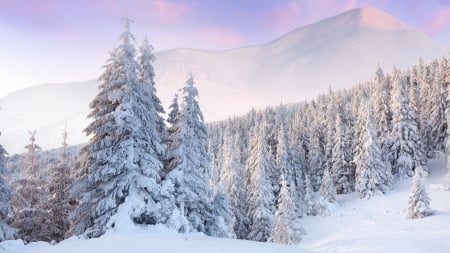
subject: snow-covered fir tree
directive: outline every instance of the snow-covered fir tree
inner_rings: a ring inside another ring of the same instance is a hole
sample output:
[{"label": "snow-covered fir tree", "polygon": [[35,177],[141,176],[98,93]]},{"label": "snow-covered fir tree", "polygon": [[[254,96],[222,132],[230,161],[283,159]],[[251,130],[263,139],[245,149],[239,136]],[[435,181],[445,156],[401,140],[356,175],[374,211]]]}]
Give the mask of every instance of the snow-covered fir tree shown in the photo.
[{"label": "snow-covered fir tree", "polygon": [[381,151],[385,161],[389,162],[390,165],[394,163],[394,157],[391,149],[393,142],[391,133],[393,128],[393,124],[391,104],[391,88],[390,77],[385,75],[379,65],[375,74],[373,99],[375,100],[374,105],[374,110],[375,116],[377,120],[376,122],[377,138],[379,140]]},{"label": "snow-covered fir tree", "polygon": [[218,187],[218,189],[216,190],[212,204],[212,215],[207,226],[207,234],[211,236],[223,238],[236,238],[236,235],[234,231],[234,223],[235,221],[234,214],[231,209],[228,196],[222,187]]},{"label": "snow-covered fir tree", "polygon": [[234,232],[238,239],[246,239],[248,232],[248,226],[249,222],[246,215],[247,205],[247,200],[246,173],[244,165],[241,162],[239,152],[240,140],[238,135],[233,136],[228,132],[231,130],[227,130],[227,134],[225,134],[225,138],[223,162],[223,168],[220,177],[220,183],[227,193],[229,197],[230,207],[234,217]]},{"label": "snow-covered fir tree", "polygon": [[335,183],[336,189],[336,193],[341,194],[348,193],[353,190],[354,178],[353,179],[354,172],[353,155],[353,151],[351,150],[352,144],[353,126],[349,119],[349,110],[347,110],[345,104],[341,103],[339,106],[335,124],[335,137],[333,141],[333,145],[331,161],[332,165],[331,170]]},{"label": "snow-covered fir tree", "polygon": [[[296,183],[296,179],[294,175],[294,169],[291,162],[293,160],[290,152],[286,131],[284,114],[280,120],[280,124],[277,138],[277,142],[275,162],[276,168],[280,174],[284,176],[284,180],[286,184],[290,187],[295,188]],[[300,195],[301,194],[293,193],[292,197],[295,199],[295,202],[301,202],[302,199]]]},{"label": "snow-covered fir tree", "polygon": [[447,125],[445,111],[447,107],[446,93],[445,79],[445,72],[448,71],[448,63],[446,58],[442,57],[439,61],[432,80],[431,87],[431,92],[430,96],[429,101],[431,101],[429,115],[426,116],[430,127],[431,145],[431,150],[438,151],[445,151],[445,141],[446,137]]},{"label": "snow-covered fir tree", "polygon": [[370,198],[371,196],[384,194],[389,188],[392,178],[391,172],[385,161],[383,161],[383,156],[377,139],[377,135],[375,127],[375,120],[373,106],[369,103],[365,112],[361,117],[366,117],[365,123],[365,130],[361,136],[361,149],[362,151],[359,157],[356,158],[357,162],[356,177],[355,190],[359,193],[361,198]]},{"label": "snow-covered fir tree", "polygon": [[392,138],[394,141],[391,151],[394,158],[393,172],[401,179],[412,177],[415,166],[420,165],[423,159],[423,155],[418,152],[421,147],[416,115],[410,104],[405,92],[406,87],[404,78],[399,71],[394,70],[393,83],[394,92],[393,99],[393,111],[394,115],[393,120],[393,127]]},{"label": "snow-covered fir tree", "polygon": [[176,205],[180,212],[188,221],[189,228],[176,228],[180,231],[184,229],[191,231],[195,231],[204,232],[208,234],[212,231],[216,234],[227,234],[227,231],[217,232],[222,226],[216,222],[218,219],[213,214],[213,194],[209,184],[210,170],[210,159],[207,149],[207,143],[208,133],[198,101],[198,92],[192,75],[190,75],[184,86],[181,90],[182,100],[178,115],[169,130],[168,165],[168,173],[166,180],[171,182],[174,187],[174,195]]},{"label": "snow-covered fir tree", "polygon": [[[325,135],[325,131],[324,120],[317,117],[314,117],[310,123],[309,128],[308,126],[307,131],[310,131],[310,140],[308,161],[309,169],[311,177],[311,184],[314,190],[315,191],[319,191],[322,180],[323,173],[323,169],[326,165],[325,146],[326,148]],[[320,109],[316,107],[314,111],[310,110],[310,114],[318,113],[316,112]]]},{"label": "snow-covered fir tree", "polygon": [[247,217],[249,217],[249,233],[246,239],[257,241],[267,241],[270,236],[273,224],[274,214],[272,210],[274,201],[273,191],[273,187],[268,174],[270,170],[269,152],[266,140],[265,127],[261,125],[254,129],[251,135],[250,148],[250,152],[247,164],[247,169],[249,173],[249,188]]},{"label": "snow-covered fir tree", "polygon": [[62,151],[59,160],[53,165],[51,178],[49,184],[50,199],[46,205],[49,210],[51,218],[53,222],[52,231],[52,238],[56,241],[60,241],[64,239],[67,232],[68,232],[70,225],[68,214],[72,211],[72,207],[70,203],[71,198],[68,189],[73,184],[73,178],[71,177],[69,161],[69,153],[67,152],[68,142],[67,144],[68,133],[66,129],[65,129],[62,135],[63,136]]},{"label": "snow-covered fir tree", "polygon": [[294,203],[291,193],[294,187],[294,186],[289,187],[287,181],[282,177],[281,188],[280,190],[277,210],[275,214],[273,229],[272,230],[270,240],[277,243],[288,244],[296,244],[300,242],[302,238],[303,234],[303,228],[300,227],[298,216],[296,213],[298,211]]},{"label": "snow-covered fir tree", "polygon": [[[154,88],[151,78],[152,69],[148,69],[138,78],[140,67],[135,58],[134,36],[130,33],[130,19],[124,19],[125,28],[119,39],[119,46],[113,50],[107,62],[104,72],[99,79],[101,83],[98,93],[90,105],[91,111],[89,117],[93,120],[84,131],[91,138],[88,144],[82,149],[80,157],[85,160],[80,162],[80,170],[86,173],[84,192],[80,196],[80,204],[72,217],[76,232],[82,232],[89,237],[97,237],[103,234],[107,228],[115,227],[115,221],[110,219],[121,209],[134,223],[154,224],[160,222],[162,218],[158,208],[157,203],[160,198],[160,178],[159,174],[163,166],[159,159],[164,150],[160,134],[160,120],[154,94]],[[149,61],[153,58],[141,57],[141,61]],[[148,67],[152,64],[148,62],[144,62]]]},{"label": "snow-covered fir tree", "polygon": [[335,187],[333,183],[332,176],[329,170],[330,169],[325,169],[320,190],[320,195],[322,199],[327,201],[330,203],[334,203],[336,199],[336,194]]},{"label": "snow-covered fir tree", "polygon": [[310,177],[307,173],[305,176],[305,210],[307,215],[317,215],[318,211],[317,208],[317,202],[314,197],[313,193],[314,193]]},{"label": "snow-covered fir tree", "polygon": [[25,176],[14,183],[16,186],[15,193],[12,200],[15,211],[13,220],[11,225],[16,229],[16,237],[21,239],[26,242],[41,241],[45,241],[49,242],[53,240],[52,230],[54,225],[49,213],[45,205],[48,199],[48,192],[46,188],[46,182],[42,177],[39,165],[39,152],[41,149],[36,143],[36,138],[37,131],[30,131],[30,143],[24,147],[28,150],[25,155]]},{"label": "snow-covered fir tree", "polygon": [[412,188],[411,192],[408,199],[408,217],[413,219],[425,217],[431,215],[430,203],[430,199],[423,184],[423,179],[425,171],[421,166],[416,168],[413,179]]},{"label": "snow-covered fir tree", "polygon": [[9,202],[11,196],[11,192],[8,184],[4,178],[4,173],[6,169],[6,159],[7,153],[1,144],[0,147],[0,242],[6,240],[13,239],[14,231],[7,223],[8,218],[11,216],[11,208]]},{"label": "snow-covered fir tree", "polygon": [[[156,93],[155,80],[155,72],[153,66],[153,62],[155,61],[155,57],[153,54],[153,47],[149,43],[147,38],[145,38],[142,43],[139,50],[138,62],[140,66],[140,69],[138,78],[142,85],[146,87],[148,94],[142,98],[146,99],[150,98],[150,101],[153,106],[149,111],[153,114],[149,116],[155,121],[156,126],[148,126],[152,128],[155,128],[155,130],[151,129],[150,131],[156,131],[159,135],[156,141],[159,142],[155,147],[158,146],[159,150],[155,150],[161,154],[158,154],[162,157],[165,150],[160,145],[161,141],[165,141],[167,137],[167,131],[165,122],[163,116],[165,112],[160,99],[159,98]],[[141,101],[144,103],[148,103],[148,101]]]}]

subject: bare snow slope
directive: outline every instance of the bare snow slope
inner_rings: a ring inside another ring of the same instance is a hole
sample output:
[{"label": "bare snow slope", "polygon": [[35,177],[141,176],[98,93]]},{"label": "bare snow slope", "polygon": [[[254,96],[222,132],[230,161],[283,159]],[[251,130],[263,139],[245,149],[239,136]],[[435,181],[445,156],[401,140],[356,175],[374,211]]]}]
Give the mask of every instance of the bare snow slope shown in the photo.
[{"label": "bare snow slope", "polygon": [[5,252],[10,253],[79,253],[85,252],[106,253],[122,253],[126,252],[141,253],[156,252],[179,253],[257,253],[306,253],[311,252],[298,247],[293,247],[279,244],[255,242],[251,241],[227,239],[208,237],[202,234],[180,234],[160,228],[152,228],[154,229],[141,230],[137,229],[124,232],[108,234],[100,238],[85,240],[73,238],[64,241],[57,245],[53,246],[42,242],[34,243],[24,246],[21,241],[8,241],[0,243],[0,253],[3,247]]},{"label": "bare snow slope", "polygon": [[[426,60],[440,56],[444,51],[421,32],[411,29],[401,22],[384,12],[370,7],[350,11],[295,30],[267,44],[224,51],[206,51],[190,49],[176,49],[156,53],[157,59],[155,65],[158,94],[166,107],[176,91],[185,82],[188,71],[195,75],[200,94],[200,102],[207,121],[222,119],[237,114],[241,114],[253,107],[260,108],[264,106],[300,101],[312,98],[326,91],[330,86],[334,88],[347,88],[372,77],[378,62],[385,70],[390,70],[394,64],[401,68],[417,63],[419,56]],[[36,140],[45,148],[52,148],[59,145],[60,133],[66,121],[71,129],[71,143],[77,143],[88,140],[80,133],[86,122],[84,117],[88,114],[88,102],[94,97],[97,83],[93,80],[85,83],[73,84],[43,85],[19,91],[0,99],[0,119],[0,129],[3,133],[0,142],[12,153],[21,152],[27,140],[27,130],[36,128],[39,132]]]},{"label": "bare snow slope", "polygon": [[235,252],[256,253],[312,252],[331,253],[396,253],[400,252],[417,253],[431,252],[436,253],[450,253],[450,180],[447,173],[444,159],[429,162],[431,174],[425,182],[426,189],[431,199],[431,205],[434,215],[421,219],[406,219],[407,202],[411,186],[411,181],[399,182],[393,191],[383,196],[375,197],[369,200],[359,198],[354,194],[339,195],[336,205],[332,207],[328,215],[302,218],[301,223],[307,233],[300,244],[296,246],[288,246],[269,243],[263,243],[238,240],[213,238],[198,234],[179,234],[160,228],[143,228],[127,226],[119,231],[113,231],[98,239],[84,240],[72,238],[53,246],[42,242],[34,243],[24,246],[21,241],[7,241],[0,243],[0,252],[4,251],[10,253],[43,253],[62,252],[66,253],[91,252],[119,253],[124,252],[167,252],[200,253],[204,252],[213,253]]},{"label": "bare snow slope", "polygon": [[434,213],[433,215],[422,219],[406,219],[407,213],[408,198],[411,187],[411,180],[395,184],[395,190],[383,196],[376,197],[369,200],[361,199],[355,194],[343,195],[339,196],[337,205],[328,217],[307,217],[301,221],[309,235],[305,236],[301,246],[314,252],[333,253],[355,252],[362,253],[395,253],[399,252],[418,253],[430,252],[437,253],[450,253],[450,179],[447,173],[445,159],[430,161],[429,166],[432,174],[425,181],[425,187],[431,199],[431,208]]}]

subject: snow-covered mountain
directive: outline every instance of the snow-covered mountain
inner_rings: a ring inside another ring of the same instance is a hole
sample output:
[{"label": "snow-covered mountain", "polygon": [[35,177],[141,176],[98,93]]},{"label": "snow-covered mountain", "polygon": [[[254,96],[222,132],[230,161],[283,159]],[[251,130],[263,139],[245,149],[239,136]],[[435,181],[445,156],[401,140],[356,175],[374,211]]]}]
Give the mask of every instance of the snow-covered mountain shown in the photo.
[{"label": "snow-covered mountain", "polygon": [[[350,87],[372,77],[377,63],[389,71],[393,65],[403,68],[416,63],[420,57],[427,60],[443,55],[444,50],[420,32],[410,28],[385,12],[369,7],[350,11],[295,30],[267,44],[223,51],[206,51],[190,49],[176,49],[156,53],[157,60],[155,64],[158,94],[166,107],[174,93],[186,81],[188,71],[194,74],[200,94],[200,102],[207,121],[222,119],[232,115],[244,113],[253,107],[259,108],[264,106],[295,102],[314,97],[325,92],[330,86],[334,89]],[[86,126],[89,102],[95,95],[98,83],[94,81],[80,83],[58,84],[46,84],[18,91],[0,99],[0,129],[3,133],[0,140],[10,153],[21,152],[28,139],[28,130],[38,129],[37,142],[45,149],[60,146],[60,133],[67,122],[70,133],[70,141],[71,145],[88,140],[81,131]]]}]

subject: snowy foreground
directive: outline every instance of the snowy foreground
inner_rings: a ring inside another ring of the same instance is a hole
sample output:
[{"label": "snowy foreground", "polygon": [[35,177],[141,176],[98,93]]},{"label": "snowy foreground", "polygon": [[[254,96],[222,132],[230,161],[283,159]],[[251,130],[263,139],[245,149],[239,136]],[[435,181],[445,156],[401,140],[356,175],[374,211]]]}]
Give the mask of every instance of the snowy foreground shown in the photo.
[{"label": "snowy foreground", "polygon": [[91,252],[108,252],[108,253],[161,251],[173,253],[182,252],[208,253],[215,252],[234,252],[259,253],[272,252],[276,253],[293,252],[301,253],[306,252],[399,252],[418,253],[428,252],[439,253],[450,252],[450,179],[447,175],[444,162],[432,161],[430,164],[431,176],[425,181],[427,189],[432,201],[431,206],[435,215],[426,218],[414,220],[406,218],[407,199],[409,194],[411,181],[403,182],[396,185],[396,189],[383,197],[375,197],[369,200],[361,200],[354,194],[339,196],[337,205],[333,207],[328,216],[309,217],[302,219],[302,224],[307,232],[299,246],[289,246],[270,243],[262,243],[239,240],[212,238],[199,234],[178,234],[163,228],[155,227],[147,229],[137,227],[125,229],[121,231],[111,231],[99,239],[81,240],[74,237],[53,246],[46,243],[34,243],[24,246],[21,241],[8,241],[0,243],[0,252],[29,253],[44,253],[61,252],[68,253]]}]

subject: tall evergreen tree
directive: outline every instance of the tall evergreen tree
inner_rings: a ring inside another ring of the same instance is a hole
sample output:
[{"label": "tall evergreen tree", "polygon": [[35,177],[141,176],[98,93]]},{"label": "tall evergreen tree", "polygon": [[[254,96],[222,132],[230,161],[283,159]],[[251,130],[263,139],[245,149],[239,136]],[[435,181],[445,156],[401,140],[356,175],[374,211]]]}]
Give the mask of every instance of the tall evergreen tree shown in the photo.
[{"label": "tall evergreen tree", "polygon": [[[139,53],[138,60],[140,67],[139,76],[138,78],[141,83],[145,87],[148,94],[142,98],[147,99],[151,99],[150,101],[153,108],[149,108],[150,116],[154,121],[155,126],[149,126],[155,129],[159,136],[159,138],[155,141],[160,142],[153,146],[160,149],[155,151],[161,153],[158,155],[162,156],[164,151],[165,151],[160,144],[162,140],[163,142],[167,137],[167,131],[165,122],[163,116],[162,116],[165,112],[160,99],[159,98],[156,93],[155,82],[155,72],[153,66],[153,62],[155,61],[155,57],[153,54],[153,47],[149,43],[147,38],[145,38],[139,49]],[[148,103],[148,101],[141,101],[144,103]],[[152,128],[150,131],[154,131]]]},{"label": "tall evergreen tree", "polygon": [[232,137],[230,133],[225,135],[224,153],[223,160],[224,158],[222,173],[220,177],[220,180],[229,197],[230,205],[235,220],[234,225],[234,231],[238,239],[245,239],[248,234],[248,219],[246,215],[247,204],[247,190],[245,181],[246,177],[246,173],[244,165],[240,162],[239,147],[240,140],[238,135]]},{"label": "tall evergreen tree", "polygon": [[412,176],[415,166],[420,164],[423,159],[423,154],[419,152],[421,147],[416,115],[414,111],[411,107],[408,99],[405,93],[405,81],[400,72],[395,70],[393,78],[394,82],[394,95],[393,104],[394,120],[393,118],[394,125],[392,134],[392,138],[394,141],[392,148],[392,152],[394,156],[394,163],[393,170],[395,174],[397,174],[400,179],[404,179]]},{"label": "tall evergreen tree", "polygon": [[310,178],[311,177],[307,174],[306,173],[305,180],[305,198],[306,214],[309,215],[316,215],[317,213],[317,204],[315,198],[314,200],[312,184]]},{"label": "tall evergreen tree", "polygon": [[3,176],[6,170],[6,157],[7,153],[1,144],[0,146],[0,242],[6,240],[13,239],[14,231],[6,222],[11,214],[11,208],[9,202],[11,196],[11,192],[8,183],[5,181]]},{"label": "tall evergreen tree", "polygon": [[209,234],[210,231],[216,231],[220,228],[214,228],[210,226],[218,226],[218,224],[213,222],[214,218],[212,212],[213,193],[209,184],[210,170],[210,159],[207,149],[207,143],[208,133],[198,101],[198,92],[194,82],[193,76],[191,74],[181,90],[182,98],[182,104],[175,122],[169,130],[170,135],[169,140],[170,144],[168,152],[170,159],[168,164],[170,172],[166,178],[172,182],[174,186],[174,193],[176,205],[189,222],[189,230],[203,232]]},{"label": "tall evergreen tree", "polygon": [[69,155],[67,151],[68,143],[67,144],[68,133],[65,128],[63,135],[62,152],[59,159],[54,166],[49,184],[50,199],[47,205],[48,207],[53,224],[51,232],[53,240],[60,241],[64,239],[67,232],[69,230],[70,224],[68,215],[72,209],[70,202],[70,196],[68,189],[73,182],[70,171],[69,159]]},{"label": "tall evergreen tree", "polygon": [[[308,161],[309,169],[311,177],[311,184],[314,190],[314,191],[318,191],[320,188],[322,180],[323,172],[327,162],[326,160],[325,149],[326,146],[325,141],[325,131],[324,120],[319,116],[312,119],[310,123],[311,124],[307,129],[307,131],[310,131],[310,140]],[[315,111],[308,112],[311,114],[320,110],[316,107]]]},{"label": "tall evergreen tree", "polygon": [[100,77],[101,84],[99,88],[99,92],[90,105],[91,111],[89,115],[93,122],[84,130],[87,135],[91,136],[89,143],[82,149],[80,157],[85,159],[81,163],[81,170],[87,174],[84,192],[81,197],[81,202],[73,217],[75,224],[74,231],[83,232],[89,237],[97,237],[101,235],[110,227],[115,227],[115,221],[111,218],[118,212],[119,208],[128,214],[131,220],[136,223],[155,224],[161,220],[161,214],[157,209],[157,202],[160,197],[159,175],[162,165],[158,158],[164,149],[161,143],[161,137],[158,129],[160,120],[153,96],[153,86],[148,83],[150,72],[142,74],[139,81],[138,74],[140,67],[135,58],[134,36],[130,33],[130,20],[124,19],[125,31],[121,34],[119,46],[113,50],[103,73]]},{"label": "tall evergreen tree", "polygon": [[444,85],[445,81],[445,72],[448,71],[447,62],[446,58],[442,58],[439,62],[434,74],[431,86],[431,92],[429,100],[431,101],[430,115],[426,115],[429,122],[432,150],[437,151],[445,151],[445,142],[447,127],[447,123],[445,115],[445,112],[447,105],[446,89]]},{"label": "tall evergreen tree", "polygon": [[303,234],[303,229],[300,227],[298,217],[296,213],[296,207],[293,200],[291,194],[293,186],[289,187],[287,181],[283,178],[281,183],[280,196],[278,202],[278,206],[275,215],[274,223],[271,235],[271,241],[278,243],[287,244],[296,244],[300,242],[302,238]]},{"label": "tall evergreen tree", "polygon": [[49,242],[53,240],[52,229],[54,225],[49,213],[46,209],[45,204],[48,197],[48,193],[45,186],[46,182],[42,178],[40,171],[38,150],[40,152],[40,148],[36,143],[36,139],[35,138],[37,131],[30,131],[30,143],[25,147],[27,151],[25,160],[26,172],[26,177],[19,180],[14,184],[18,185],[13,200],[15,211],[14,217],[12,225],[16,230],[16,237],[21,239],[26,242],[41,241],[45,241]]},{"label": "tall evergreen tree", "polygon": [[332,165],[331,170],[335,183],[336,189],[336,193],[341,194],[348,193],[352,191],[354,180],[353,151],[352,153],[352,141],[350,136],[354,134],[348,134],[353,133],[352,126],[346,114],[350,112],[344,108],[347,106],[344,104],[340,104],[335,124],[336,126],[335,138],[333,141],[334,144],[332,152]]},{"label": "tall evergreen tree", "polygon": [[393,115],[391,105],[392,96],[391,91],[390,77],[385,75],[379,65],[375,74],[374,90],[374,110],[375,116],[377,120],[376,128],[377,132],[377,138],[379,141],[382,154],[384,160],[388,162],[390,167],[394,162],[394,154],[390,151],[392,151],[393,140],[391,134],[393,127]]},{"label": "tall evergreen tree", "polygon": [[367,110],[365,123],[365,131],[362,136],[362,151],[360,156],[356,158],[358,166],[356,172],[356,179],[355,190],[359,192],[361,198],[368,198],[374,195],[380,195],[386,192],[389,188],[392,178],[391,172],[386,165],[385,161],[383,161],[383,157],[376,136],[374,112],[370,103],[365,110]]},{"label": "tall evergreen tree", "polygon": [[324,175],[322,179],[323,180],[321,185],[320,192],[321,198],[329,202],[330,203],[334,203],[336,199],[336,197],[335,186],[334,186],[331,174],[329,171],[329,169],[325,169]]},{"label": "tall evergreen tree", "polygon": [[260,125],[251,132],[250,154],[247,163],[247,169],[249,172],[249,184],[248,207],[247,214],[250,220],[250,230],[247,239],[257,241],[267,241],[270,237],[274,216],[272,210],[274,203],[273,188],[270,181],[269,173],[271,164],[268,157],[269,155],[268,147],[265,138],[265,126]]},{"label": "tall evergreen tree", "polygon": [[[300,135],[295,144],[289,143],[286,127],[286,113],[283,108],[282,111],[279,115],[279,126],[277,139],[276,168],[281,175],[277,178],[283,177],[291,190],[290,194],[296,207],[296,214],[298,217],[302,217],[306,211],[303,174],[308,169],[305,169],[307,161],[306,153],[305,149],[307,149],[306,138],[304,135]],[[292,151],[293,146],[297,152],[298,155],[295,159]],[[278,197],[281,196],[278,190]]]},{"label": "tall evergreen tree", "polygon": [[218,187],[217,191],[215,193],[214,198],[212,202],[212,216],[207,225],[207,234],[211,236],[223,238],[236,238],[236,234],[234,232],[234,224],[235,220],[233,212],[231,210],[230,204],[228,196],[222,187]]}]

